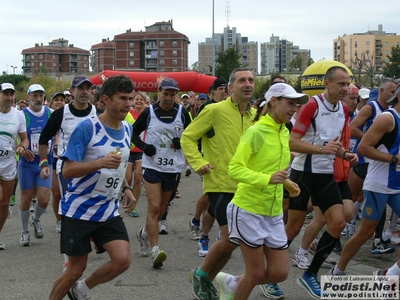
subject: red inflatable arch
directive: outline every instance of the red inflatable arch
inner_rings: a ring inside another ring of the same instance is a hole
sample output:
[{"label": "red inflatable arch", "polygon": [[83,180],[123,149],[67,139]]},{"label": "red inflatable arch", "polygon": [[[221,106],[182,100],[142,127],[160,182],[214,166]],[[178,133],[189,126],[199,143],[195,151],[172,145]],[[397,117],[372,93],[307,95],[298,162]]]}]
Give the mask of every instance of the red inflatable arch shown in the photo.
[{"label": "red inflatable arch", "polygon": [[96,85],[100,85],[109,77],[122,74],[129,76],[135,84],[135,91],[154,92],[158,90],[157,79],[159,75],[165,75],[169,78],[172,78],[178,82],[181,91],[193,91],[197,93],[208,93],[209,88],[213,83],[216,77],[198,73],[193,71],[183,72],[132,72],[112,70],[106,70],[101,73],[91,78],[92,83]]}]

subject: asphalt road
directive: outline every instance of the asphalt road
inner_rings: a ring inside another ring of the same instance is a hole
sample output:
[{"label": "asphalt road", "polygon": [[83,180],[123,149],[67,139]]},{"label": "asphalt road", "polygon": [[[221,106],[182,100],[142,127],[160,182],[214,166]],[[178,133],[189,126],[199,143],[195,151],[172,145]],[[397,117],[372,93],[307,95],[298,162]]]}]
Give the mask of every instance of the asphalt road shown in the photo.
[{"label": "asphalt road", "polygon": [[[179,188],[181,195],[181,199],[175,199],[168,216],[169,234],[160,236],[159,246],[166,252],[168,257],[162,268],[157,270],[153,269],[150,258],[140,256],[138,250],[138,243],[136,239],[136,230],[145,225],[145,217],[147,210],[147,200],[145,196],[141,196],[138,206],[139,218],[124,216],[124,221],[128,229],[131,241],[132,262],[130,268],[124,273],[112,281],[94,288],[90,293],[91,299],[112,299],[195,299],[191,294],[191,285],[188,280],[188,271],[200,265],[203,258],[197,256],[197,242],[190,240],[188,222],[194,213],[196,201],[202,195],[202,183],[197,174],[193,174],[189,177],[183,176]],[[28,247],[19,246],[21,227],[18,215],[18,206],[13,207],[13,215],[7,221],[1,234],[3,241],[6,245],[6,250],[0,252],[0,299],[33,299],[37,300],[47,299],[54,281],[61,274],[64,260],[59,251],[59,234],[55,232],[55,219],[50,205],[41,220],[45,233],[44,239],[39,240],[34,237],[33,228],[30,228],[32,245]],[[396,259],[397,255],[392,255],[373,257],[368,253],[372,243],[368,243],[357,257],[357,261],[352,261],[347,271],[352,274],[370,274],[377,268],[390,267]],[[280,285],[285,294],[285,299],[310,299],[308,295],[296,285],[296,280],[304,271],[292,266],[290,270],[289,278]],[[228,273],[239,274],[245,270],[240,250],[237,249],[223,271]],[[89,274],[96,268],[108,260],[107,254],[96,255],[93,251],[89,256],[88,266],[85,274]],[[299,246],[301,236],[295,239],[289,250],[290,259]],[[250,299],[265,299],[260,289],[256,287],[252,293]],[[210,235],[213,242],[219,230],[214,226]],[[322,267],[320,274],[326,273],[329,269]],[[19,191],[16,198],[19,205]],[[337,258],[337,254],[332,255]]]}]

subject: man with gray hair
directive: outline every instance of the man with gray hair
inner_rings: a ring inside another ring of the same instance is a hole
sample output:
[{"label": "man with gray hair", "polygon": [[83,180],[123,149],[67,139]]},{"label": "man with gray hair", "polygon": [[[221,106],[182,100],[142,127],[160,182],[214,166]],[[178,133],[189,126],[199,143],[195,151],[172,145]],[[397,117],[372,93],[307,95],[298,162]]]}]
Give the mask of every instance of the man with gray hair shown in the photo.
[{"label": "man with gray hair", "polygon": [[[198,174],[203,176],[204,193],[208,194],[210,201],[209,213],[216,218],[222,232],[221,239],[212,245],[202,264],[190,274],[193,286],[193,293],[196,299],[219,299],[212,282],[215,277],[220,284],[216,274],[224,267],[236,245],[229,242],[226,209],[237,188],[237,182],[228,177],[228,165],[235,152],[241,136],[246,129],[251,126],[256,110],[250,107],[250,100],[254,91],[254,75],[248,68],[234,69],[229,79],[229,89],[231,96],[224,101],[206,106],[182,134],[182,145],[186,157],[191,166]],[[204,158],[198,150],[198,141],[202,139]]]},{"label": "man with gray hair", "polygon": [[[19,208],[19,212],[22,228],[22,232],[20,240],[20,246],[31,246],[30,235],[28,228],[29,221],[34,228],[34,234],[37,239],[42,239],[44,234],[40,220],[41,216],[47,208],[50,196],[52,180],[52,172],[48,178],[40,178],[41,166],[44,164],[52,165],[53,161],[53,138],[49,140],[48,147],[48,151],[45,159],[41,161],[39,154],[39,137],[50,117],[51,113],[50,109],[46,106],[44,106],[45,90],[40,84],[32,84],[28,89],[27,97],[30,105],[22,110],[27,121],[27,129],[29,141],[29,146],[26,151],[26,155],[19,160],[18,167],[18,173],[25,175],[20,177],[19,183],[21,190],[21,202]],[[36,192],[37,202],[34,213],[29,220],[30,215],[29,209],[32,199]]]}]

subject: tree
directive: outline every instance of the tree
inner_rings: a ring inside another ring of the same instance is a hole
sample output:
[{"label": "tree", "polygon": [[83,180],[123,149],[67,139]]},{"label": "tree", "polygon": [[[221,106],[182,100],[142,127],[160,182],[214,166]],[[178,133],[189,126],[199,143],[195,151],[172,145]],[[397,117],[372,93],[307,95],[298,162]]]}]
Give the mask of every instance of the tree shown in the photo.
[{"label": "tree", "polygon": [[[68,89],[70,85],[70,81],[59,81],[52,77],[44,74],[40,74],[29,78],[24,75],[5,75],[10,76],[20,77],[18,82],[14,85],[16,89],[16,100],[26,99],[27,91],[30,85],[35,84],[41,84],[46,91],[46,98],[49,100],[51,96],[54,92],[62,92]],[[3,80],[4,75],[0,77],[1,82],[9,82],[13,83],[13,81],[9,81]]]},{"label": "tree", "polygon": [[194,71],[199,72],[199,64],[197,60],[196,62],[191,65],[191,70]]},{"label": "tree", "polygon": [[240,60],[241,56],[236,48],[237,47],[230,47],[224,51],[219,52],[217,57],[216,60],[216,68],[215,72],[216,76],[220,76],[227,79],[227,81],[229,77],[231,72],[235,69],[241,67],[239,60]]},{"label": "tree", "polygon": [[383,71],[383,75],[386,77],[396,78],[400,78],[400,46],[396,45],[391,48],[391,54],[387,56],[388,62],[384,62]]},{"label": "tree", "polygon": [[314,60],[310,57],[307,62],[307,67],[314,63]]},{"label": "tree", "polygon": [[359,55],[356,54],[355,59],[351,59],[350,64],[350,68],[353,73],[355,79],[355,83],[360,86],[368,86],[373,89],[376,84],[376,74],[377,76],[374,54],[370,55],[368,52],[364,52]]},{"label": "tree", "polygon": [[18,87],[25,82],[29,82],[29,78],[27,76],[23,75],[3,75],[1,76],[0,77],[0,82],[3,83],[7,82],[8,83],[12,83],[18,92]]},{"label": "tree", "polygon": [[289,70],[292,71],[303,71],[302,69],[303,61],[302,57],[299,52],[294,59],[293,58],[289,65]]}]

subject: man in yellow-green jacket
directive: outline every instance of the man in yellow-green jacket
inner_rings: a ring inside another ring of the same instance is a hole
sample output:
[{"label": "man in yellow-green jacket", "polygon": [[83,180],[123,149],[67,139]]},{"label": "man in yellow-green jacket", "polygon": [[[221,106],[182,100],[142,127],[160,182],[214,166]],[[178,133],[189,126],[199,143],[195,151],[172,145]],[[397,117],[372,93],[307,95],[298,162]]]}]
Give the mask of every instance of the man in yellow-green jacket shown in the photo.
[{"label": "man in yellow-green jacket", "polygon": [[[197,299],[219,299],[212,282],[217,273],[223,268],[236,246],[229,242],[226,215],[226,207],[233,197],[238,183],[228,177],[228,166],[239,142],[241,136],[247,128],[251,126],[255,113],[249,102],[254,92],[254,76],[250,70],[242,68],[233,70],[229,79],[229,97],[224,101],[206,106],[204,109],[184,131],[181,140],[181,144],[186,158],[195,171],[204,178],[203,185],[204,193],[208,193],[210,204],[209,213],[217,219],[222,234],[220,240],[213,244],[201,266],[192,272],[193,293]],[[198,150],[197,141],[202,138],[204,158]]]}]

